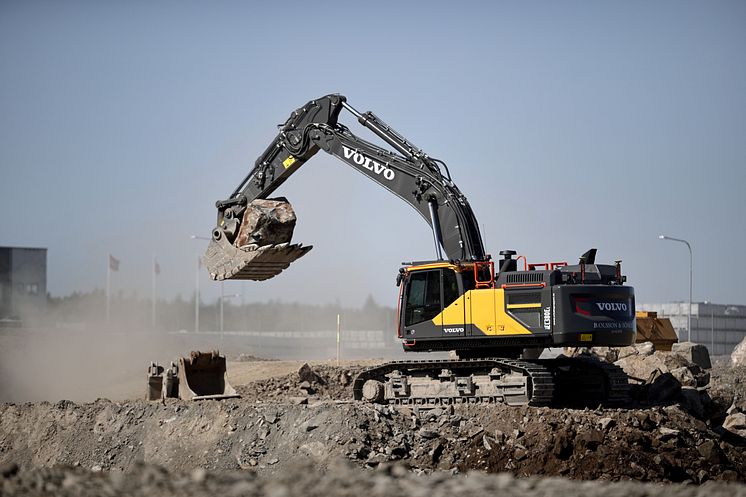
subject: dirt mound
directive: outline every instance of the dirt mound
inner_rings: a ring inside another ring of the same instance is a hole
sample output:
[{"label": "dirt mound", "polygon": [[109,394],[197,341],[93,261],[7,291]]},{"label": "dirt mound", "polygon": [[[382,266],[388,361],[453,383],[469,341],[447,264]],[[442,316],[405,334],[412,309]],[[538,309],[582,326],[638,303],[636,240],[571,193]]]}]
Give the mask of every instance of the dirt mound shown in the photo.
[{"label": "dirt mound", "polygon": [[275,361],[277,359],[260,357],[250,354],[241,353],[236,356],[231,357],[230,360],[238,362],[262,362]]},{"label": "dirt mound", "polygon": [[162,465],[173,470],[186,471],[196,468],[227,470],[252,468],[272,473],[290,470],[309,459],[321,471],[336,458],[346,458],[363,467],[375,467],[399,460],[420,471],[463,471],[475,469],[491,472],[508,471],[518,475],[559,475],[582,479],[670,481],[744,480],[746,472],[743,450],[677,406],[658,407],[643,411],[605,410],[581,410],[496,406],[469,406],[425,411],[368,405],[356,402],[318,401],[311,394],[309,405],[258,402],[245,399],[188,403],[184,401],[115,403],[103,400],[81,406],[68,402],[0,406],[0,462],[14,462],[25,468],[63,464],[110,470],[130,470],[140,461]]},{"label": "dirt mound", "polygon": [[[244,398],[219,401],[187,402],[171,398],[163,402],[99,400],[85,405],[72,403],[0,404],[0,464],[17,464],[29,478],[65,489],[64,480],[107,478],[113,493],[130,491],[127,482],[117,483],[115,476],[89,476],[81,470],[132,472],[139,478],[164,478],[164,489],[188,478],[182,472],[217,471],[249,470],[264,475],[293,474],[310,464],[313,474],[322,473],[341,459],[363,469],[386,469],[398,463],[419,473],[456,473],[476,470],[491,473],[509,472],[516,476],[541,475],[585,479],[704,483],[711,480],[746,480],[745,440],[741,434],[746,424],[744,372],[719,363],[711,371],[710,395],[717,410],[715,417],[696,417],[685,402],[626,409],[573,409],[469,405],[431,409],[397,408],[350,401],[353,377],[365,366],[295,365],[293,373],[256,381],[237,387]],[[223,477],[230,487],[245,481],[220,473],[212,481],[219,489]],[[42,470],[63,464],[79,468],[72,470]],[[164,467],[177,476],[170,476],[151,464]],[[31,491],[22,482],[16,491]],[[257,483],[256,492],[264,490],[264,483]],[[205,490],[197,485],[194,496]],[[730,415],[726,431],[722,425]],[[365,477],[360,472],[352,480]]]},{"label": "dirt mound", "polygon": [[0,493],[4,495],[53,495],[77,497],[101,496],[142,496],[153,497],[177,495],[203,497],[218,495],[331,497],[356,496],[363,490],[371,497],[388,497],[394,495],[426,495],[432,497],[499,495],[505,497],[538,497],[550,495],[572,495],[580,497],[599,497],[607,495],[677,497],[746,496],[746,485],[730,483],[709,483],[702,486],[664,486],[634,482],[578,482],[556,478],[532,478],[518,479],[509,474],[489,475],[476,473],[454,476],[450,474],[415,475],[404,465],[385,466],[382,471],[361,471],[348,464],[335,462],[333,470],[321,474],[308,464],[303,464],[284,473],[270,477],[250,471],[214,472],[198,469],[188,472],[167,470],[156,465],[137,464],[125,472],[93,472],[80,468],[40,468],[0,477]]},{"label": "dirt mound", "polygon": [[237,388],[238,393],[247,400],[265,402],[281,402],[300,403],[303,399],[320,400],[333,400],[348,401],[352,399],[352,382],[356,375],[362,370],[363,366],[342,367],[325,365],[317,365],[309,369],[310,373],[301,371],[253,382]]},{"label": "dirt mound", "polygon": [[746,485],[731,483],[708,483],[702,486],[666,486],[633,482],[578,482],[557,478],[516,478],[509,474],[490,475],[475,473],[454,476],[449,473],[426,475],[415,475],[404,465],[398,464],[384,467],[382,471],[361,471],[347,464],[337,461],[331,471],[320,473],[307,463],[281,475],[268,476],[249,471],[214,472],[198,469],[188,472],[178,471],[172,472],[155,465],[137,464],[125,473],[115,472],[93,472],[80,468],[40,468],[0,477],[0,492],[4,495],[53,495],[77,497],[91,497],[124,495],[153,497],[177,495],[200,497],[219,495],[331,497],[357,495],[366,495],[372,497],[388,497],[392,495],[407,495],[435,497],[497,495],[505,497],[537,497],[555,495],[575,495],[579,497],[599,497],[609,495],[622,495],[632,497],[705,497],[719,496],[740,497],[746,496]]}]

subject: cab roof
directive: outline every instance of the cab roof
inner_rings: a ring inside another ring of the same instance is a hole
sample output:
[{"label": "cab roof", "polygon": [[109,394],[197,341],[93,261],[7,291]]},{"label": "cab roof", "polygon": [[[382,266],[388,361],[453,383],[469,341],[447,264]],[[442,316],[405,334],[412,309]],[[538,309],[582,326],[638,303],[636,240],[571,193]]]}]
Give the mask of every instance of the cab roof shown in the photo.
[{"label": "cab roof", "polygon": [[432,261],[430,262],[417,262],[409,263],[404,269],[405,271],[410,272],[424,270],[445,268],[460,272],[466,270],[471,270],[473,267],[473,263],[463,262],[439,261]]}]

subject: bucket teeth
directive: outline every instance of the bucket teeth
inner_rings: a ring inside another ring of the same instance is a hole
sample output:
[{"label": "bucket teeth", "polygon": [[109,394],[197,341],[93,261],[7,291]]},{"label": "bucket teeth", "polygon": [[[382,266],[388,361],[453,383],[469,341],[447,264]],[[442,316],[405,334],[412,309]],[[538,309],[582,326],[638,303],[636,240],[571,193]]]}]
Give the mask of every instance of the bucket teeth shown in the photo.
[{"label": "bucket teeth", "polygon": [[212,279],[217,281],[228,280],[252,280],[259,281],[268,279],[277,275],[285,269],[293,262],[301,257],[311,250],[312,246],[302,246],[302,244],[292,244],[286,243],[258,246],[254,244],[238,247],[231,245],[224,238],[219,241],[212,240],[209,245],[204,259],[204,263]]}]

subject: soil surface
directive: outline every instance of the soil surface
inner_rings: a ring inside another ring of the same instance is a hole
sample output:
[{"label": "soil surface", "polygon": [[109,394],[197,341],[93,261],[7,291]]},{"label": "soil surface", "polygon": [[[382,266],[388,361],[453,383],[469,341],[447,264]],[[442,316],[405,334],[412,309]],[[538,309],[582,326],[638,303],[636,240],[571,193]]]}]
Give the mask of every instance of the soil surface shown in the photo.
[{"label": "soil surface", "polygon": [[[682,404],[634,406],[624,409],[589,408],[581,409],[465,405],[424,410],[371,405],[352,401],[351,380],[366,363],[312,363],[313,382],[301,379],[298,372],[300,361],[242,361],[229,364],[229,377],[243,398],[218,401],[188,402],[172,399],[162,402],[100,400],[82,405],[68,401],[0,405],[0,495],[161,495],[178,493],[188,495],[352,495],[366,489],[374,495],[394,494],[437,495],[498,493],[524,496],[557,494],[598,495],[746,495],[745,440],[721,429],[726,409],[746,391],[744,371],[719,362],[712,367],[709,391],[715,415],[697,418]],[[642,483],[670,483],[663,486]]]},{"label": "soil surface", "polygon": [[294,470],[270,477],[253,471],[237,471],[215,472],[198,469],[191,471],[172,471],[150,464],[138,464],[126,472],[94,472],[81,468],[58,467],[32,469],[4,479],[0,475],[0,495],[38,496],[47,495],[79,497],[98,496],[141,496],[154,497],[174,495],[204,497],[219,495],[230,496],[269,496],[276,497],[293,496],[316,497],[357,496],[362,492],[371,497],[387,497],[405,495],[415,497],[437,497],[497,495],[507,497],[577,496],[582,497],[746,497],[746,485],[710,481],[700,486],[671,485],[667,486],[634,482],[581,482],[559,478],[538,477],[518,478],[508,473],[493,475],[474,473],[466,475],[453,475],[449,473],[415,474],[405,465],[397,463],[372,471],[362,471],[349,464],[338,462],[326,472],[318,472],[311,464],[301,465]]}]

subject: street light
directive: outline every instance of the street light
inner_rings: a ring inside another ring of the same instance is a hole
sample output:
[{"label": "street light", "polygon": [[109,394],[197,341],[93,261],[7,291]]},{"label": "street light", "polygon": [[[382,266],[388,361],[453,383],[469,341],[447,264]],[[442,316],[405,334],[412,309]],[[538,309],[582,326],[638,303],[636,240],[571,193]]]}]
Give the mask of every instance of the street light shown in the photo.
[{"label": "street light", "polygon": [[659,239],[666,240],[674,241],[686,244],[688,248],[690,257],[689,286],[689,298],[688,321],[688,341],[691,342],[691,320],[692,298],[692,251],[691,246],[688,241],[682,239],[671,237],[664,235],[659,235]]},{"label": "street light", "polygon": [[[199,318],[200,296],[200,282],[201,258],[198,256],[196,273],[195,280],[195,333],[199,333]],[[210,241],[211,238],[195,235],[195,234],[190,235],[190,239],[197,240],[203,240]],[[222,280],[221,282],[221,293],[222,291]]]}]

